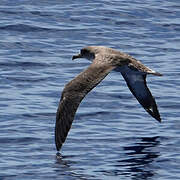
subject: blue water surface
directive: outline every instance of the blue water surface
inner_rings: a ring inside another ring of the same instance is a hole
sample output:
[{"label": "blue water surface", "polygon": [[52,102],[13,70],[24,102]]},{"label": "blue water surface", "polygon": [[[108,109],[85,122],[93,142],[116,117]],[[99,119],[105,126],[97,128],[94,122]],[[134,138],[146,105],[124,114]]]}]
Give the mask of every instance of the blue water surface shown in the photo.
[{"label": "blue water surface", "polygon": [[[120,1],[114,0],[110,1],[106,0],[87,1],[77,0],[55,1],[18,0],[14,1],[8,0],[0,0],[0,7],[0,179],[6,180],[13,179],[66,179],[70,180],[79,179],[87,180],[102,179],[164,180],[180,179],[180,59],[180,0],[134,0]],[[76,115],[73,125],[59,156],[56,156],[54,137],[55,116],[61,93],[65,84],[88,66],[89,62],[84,59],[71,61],[72,55],[76,54],[82,47],[89,45],[102,45],[118,49],[133,56],[149,67],[163,74],[164,77],[148,76],[147,81],[149,87],[157,102],[162,119],[162,123],[157,122],[145,112],[130,92],[120,73],[114,72],[110,73],[101,84],[88,94],[81,104]]]}]

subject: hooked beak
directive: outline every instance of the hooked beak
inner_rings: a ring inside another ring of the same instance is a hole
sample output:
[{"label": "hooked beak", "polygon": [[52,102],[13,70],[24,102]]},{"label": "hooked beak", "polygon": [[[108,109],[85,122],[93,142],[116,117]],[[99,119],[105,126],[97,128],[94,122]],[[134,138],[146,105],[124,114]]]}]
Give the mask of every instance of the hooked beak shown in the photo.
[{"label": "hooked beak", "polygon": [[84,58],[80,55],[82,54],[77,54],[76,56],[75,54],[72,58],[72,60],[79,58]]}]

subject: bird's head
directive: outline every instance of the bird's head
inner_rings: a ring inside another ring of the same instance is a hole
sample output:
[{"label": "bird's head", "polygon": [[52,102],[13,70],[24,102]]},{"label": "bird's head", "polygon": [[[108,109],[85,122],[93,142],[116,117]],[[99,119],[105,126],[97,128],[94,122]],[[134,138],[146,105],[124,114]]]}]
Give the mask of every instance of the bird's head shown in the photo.
[{"label": "bird's head", "polygon": [[[79,54],[73,56],[72,59],[73,60],[79,58],[84,58],[90,60],[92,63],[93,59],[97,64],[107,64],[117,66],[123,66],[121,65],[127,64],[127,55],[118,51],[107,47],[101,46],[88,46],[81,49]],[[98,58],[95,57],[99,56],[98,57]]]},{"label": "bird's head", "polygon": [[89,47],[85,47],[81,49],[79,54],[73,56],[72,59],[73,60],[79,58],[83,58],[87,59],[91,61],[93,61],[93,60],[98,52],[98,48],[93,48],[93,46],[87,46]]}]

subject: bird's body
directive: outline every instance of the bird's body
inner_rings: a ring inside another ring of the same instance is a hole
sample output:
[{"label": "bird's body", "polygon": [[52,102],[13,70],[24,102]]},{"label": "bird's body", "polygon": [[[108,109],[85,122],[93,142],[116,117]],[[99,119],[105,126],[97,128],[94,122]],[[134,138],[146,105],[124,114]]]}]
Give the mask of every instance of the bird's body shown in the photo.
[{"label": "bird's body", "polygon": [[141,63],[129,55],[113,49],[102,46],[90,46],[82,49],[80,54],[73,56],[73,59],[80,58],[85,58],[93,62],[91,64],[89,67],[68,83],[66,84],[62,94],[56,116],[55,138],[56,146],[57,150],[59,151],[66,138],[71,126],[77,109],[82,100],[86,95],[89,92],[95,87],[113,70],[120,72],[126,81],[129,88],[133,94],[139,102],[150,115],[160,122],[161,120],[160,115],[158,111],[156,103],[153,97],[146,84],[146,75],[151,74],[161,76],[161,74],[156,72],[145,66]]}]

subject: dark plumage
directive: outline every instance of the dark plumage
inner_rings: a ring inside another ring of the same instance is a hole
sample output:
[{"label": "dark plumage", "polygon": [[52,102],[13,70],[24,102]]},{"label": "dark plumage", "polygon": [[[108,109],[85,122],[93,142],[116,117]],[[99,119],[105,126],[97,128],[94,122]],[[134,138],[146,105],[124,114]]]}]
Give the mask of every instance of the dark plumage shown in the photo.
[{"label": "dark plumage", "polygon": [[150,74],[158,76],[162,76],[160,73],[156,72],[145,66],[143,64],[127,54],[118,51],[113,49],[102,46],[88,46],[81,50],[80,54],[73,56],[73,59],[80,58],[85,58],[93,62],[91,64],[89,67],[68,83],[66,84],[62,94],[56,116],[55,137],[56,147],[58,151],[59,151],[66,138],[71,126],[77,109],[82,100],[86,95],[89,92],[95,87],[113,70],[120,72],[124,78],[130,90],[139,102],[150,115],[160,122],[161,122],[160,114],[159,114],[155,100],[153,97],[146,84],[146,75]]}]

